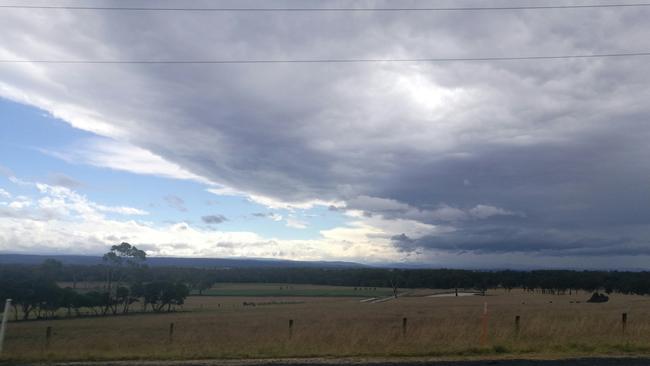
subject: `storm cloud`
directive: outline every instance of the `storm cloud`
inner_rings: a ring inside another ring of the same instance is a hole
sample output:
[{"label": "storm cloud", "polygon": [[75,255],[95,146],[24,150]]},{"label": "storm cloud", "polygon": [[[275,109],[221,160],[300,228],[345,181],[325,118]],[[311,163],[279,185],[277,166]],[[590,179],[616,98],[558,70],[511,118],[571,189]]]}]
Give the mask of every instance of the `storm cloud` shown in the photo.
[{"label": "storm cloud", "polygon": [[[267,202],[299,206],[313,204],[396,222],[410,221],[436,229],[416,237],[395,231],[391,243],[402,252],[517,253],[583,257],[615,253],[622,255],[650,254],[650,143],[650,76],[647,72],[648,57],[476,62],[404,63],[179,65],[84,65],[4,64],[0,67],[0,96],[39,107],[77,127],[149,152],[203,180],[220,192],[236,192]],[[226,13],[89,12],[4,10],[1,14],[0,59],[222,60],[477,57],[560,55],[649,51],[648,8],[490,12]],[[164,198],[174,208],[184,210],[182,199],[171,195]],[[344,2],[321,2],[312,6],[344,6]],[[265,2],[246,2],[247,7],[264,6]],[[378,1],[373,6],[390,7],[392,3]]]}]

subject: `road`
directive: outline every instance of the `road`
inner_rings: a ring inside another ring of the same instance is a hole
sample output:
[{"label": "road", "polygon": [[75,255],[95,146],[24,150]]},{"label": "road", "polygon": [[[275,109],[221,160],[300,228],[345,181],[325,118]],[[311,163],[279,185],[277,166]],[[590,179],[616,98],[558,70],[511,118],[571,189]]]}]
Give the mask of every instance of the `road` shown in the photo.
[{"label": "road", "polygon": [[[373,360],[361,359],[289,359],[267,360],[202,360],[180,361],[121,361],[89,362],[35,363],[17,364],[24,366],[146,366],[158,365],[165,366],[300,366],[332,366],[336,365],[353,366],[486,366],[650,366],[650,358],[580,358],[576,359],[540,360],[484,360],[456,361],[416,359]],[[13,363],[0,362],[0,365],[17,365]]]}]

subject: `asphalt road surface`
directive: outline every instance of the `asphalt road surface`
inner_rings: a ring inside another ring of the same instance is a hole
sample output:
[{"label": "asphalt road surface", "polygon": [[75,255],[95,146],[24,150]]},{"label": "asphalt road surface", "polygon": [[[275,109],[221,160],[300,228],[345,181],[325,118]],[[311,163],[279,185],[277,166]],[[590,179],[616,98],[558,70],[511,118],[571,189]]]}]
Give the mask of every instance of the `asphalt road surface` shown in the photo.
[{"label": "asphalt road surface", "polygon": [[[202,360],[180,361],[117,361],[95,362],[33,363],[18,365],[31,366],[151,366],[157,365],[168,366],[301,366],[332,366],[336,365],[353,366],[650,366],[650,358],[580,358],[578,359],[541,360],[482,360],[460,361],[428,360],[411,360],[407,359],[393,360],[330,359],[289,359],[267,360]],[[16,365],[12,363],[0,362],[0,365]]]}]

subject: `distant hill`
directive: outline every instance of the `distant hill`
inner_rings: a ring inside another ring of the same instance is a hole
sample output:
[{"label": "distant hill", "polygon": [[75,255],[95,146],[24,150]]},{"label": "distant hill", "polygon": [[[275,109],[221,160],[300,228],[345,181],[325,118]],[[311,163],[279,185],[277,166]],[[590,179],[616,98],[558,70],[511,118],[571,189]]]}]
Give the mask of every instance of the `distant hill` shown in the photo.
[{"label": "distant hill", "polygon": [[[365,267],[364,265],[352,262],[324,261],[299,261],[267,259],[237,258],[192,258],[170,257],[147,257],[147,264],[151,266],[193,267],[198,268],[251,268],[255,267],[278,268],[295,268],[299,267],[318,268],[356,268]],[[0,265],[5,264],[40,264],[46,259],[50,258],[58,260],[64,264],[85,265],[94,265],[102,263],[102,258],[98,256],[66,255],[40,255],[18,254],[0,254]]]}]

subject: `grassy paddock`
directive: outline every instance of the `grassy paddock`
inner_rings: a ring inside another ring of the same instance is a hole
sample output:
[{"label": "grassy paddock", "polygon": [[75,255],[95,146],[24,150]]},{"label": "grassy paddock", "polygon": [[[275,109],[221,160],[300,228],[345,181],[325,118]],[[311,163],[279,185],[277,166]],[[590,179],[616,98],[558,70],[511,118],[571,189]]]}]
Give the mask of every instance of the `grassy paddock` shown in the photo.
[{"label": "grassy paddock", "polygon": [[[367,287],[352,287],[332,286],[310,285],[298,284],[294,285],[280,284],[275,283],[269,284],[242,284],[224,283],[214,285],[211,289],[203,291],[203,295],[214,296],[234,296],[238,297],[247,296],[259,296],[282,297],[286,296],[299,297],[377,297],[388,296],[392,294],[392,289],[387,288],[375,287],[371,288]],[[193,291],[193,294],[198,294],[198,291]]]},{"label": "grassy paddock", "polygon": [[[183,313],[137,315],[120,317],[70,319],[50,321],[14,322],[9,324],[3,359],[18,361],[49,360],[155,359],[308,357],[313,356],[469,356],[493,354],[533,356],[650,354],[650,297],[613,295],[610,302],[602,304],[583,303],[589,296],[583,293],[563,296],[525,294],[519,290],[508,293],[500,290],[488,292],[487,297],[404,297],[381,303],[361,303],[358,298],[312,297],[190,297]],[[481,317],[485,300],[489,305],[488,335],[486,344],[481,344]],[[46,348],[45,333],[47,325],[54,327],[50,345]],[[627,332],[622,332],[621,315],[628,312]],[[520,334],[515,333],[514,319],[517,314],[521,316]],[[243,302],[267,303],[271,301],[279,303],[262,306],[242,306]],[[171,344],[168,331],[171,321],[176,325]],[[407,333],[403,336],[402,317],[408,317]],[[293,333],[290,338],[289,319],[294,319]]]}]

